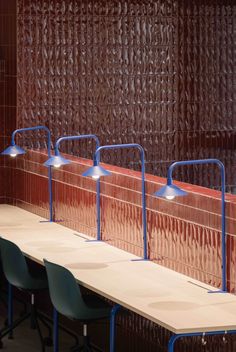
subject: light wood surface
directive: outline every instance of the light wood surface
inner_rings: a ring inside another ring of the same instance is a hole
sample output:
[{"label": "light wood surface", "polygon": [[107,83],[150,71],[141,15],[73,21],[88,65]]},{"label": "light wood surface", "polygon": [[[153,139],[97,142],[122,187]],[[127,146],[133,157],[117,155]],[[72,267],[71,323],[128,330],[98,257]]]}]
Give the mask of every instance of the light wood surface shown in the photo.
[{"label": "light wood surface", "polygon": [[0,236],[16,243],[26,255],[42,265],[44,258],[68,268],[82,285],[143,316],[177,334],[184,333],[229,330],[236,329],[236,296],[226,293],[211,294],[207,291],[217,289],[148,261],[132,261],[136,256],[111,246],[103,242],[93,242],[86,240],[87,236],[76,232],[56,223],[40,223],[41,218],[19,208],[7,205],[0,205]]}]

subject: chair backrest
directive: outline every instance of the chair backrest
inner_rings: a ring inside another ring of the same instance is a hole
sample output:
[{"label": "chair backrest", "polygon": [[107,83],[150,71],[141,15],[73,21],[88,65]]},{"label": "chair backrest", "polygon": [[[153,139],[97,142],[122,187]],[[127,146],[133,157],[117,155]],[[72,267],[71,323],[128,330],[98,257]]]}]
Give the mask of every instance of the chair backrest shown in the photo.
[{"label": "chair backrest", "polygon": [[89,315],[89,310],[82,297],[80,289],[74,277],[70,271],[64,267],[48,261],[44,259],[44,261],[47,273],[49,286],[50,297],[53,305],[56,310],[60,313],[72,319],[83,319]]},{"label": "chair backrest", "polygon": [[26,289],[28,288],[28,285],[31,279],[26,261],[24,256],[20,249],[17,245],[12,242],[7,240],[0,237],[0,246],[2,265],[4,274],[9,283],[19,288]]}]

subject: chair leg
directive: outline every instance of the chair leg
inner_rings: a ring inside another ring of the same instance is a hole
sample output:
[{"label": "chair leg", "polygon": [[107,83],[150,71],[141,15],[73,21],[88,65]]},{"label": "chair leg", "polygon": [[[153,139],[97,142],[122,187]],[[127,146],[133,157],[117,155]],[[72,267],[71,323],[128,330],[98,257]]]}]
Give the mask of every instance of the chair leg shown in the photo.
[{"label": "chair leg", "polygon": [[30,316],[30,325],[31,329],[36,329],[36,323],[35,314],[36,316],[35,307],[35,299],[34,294],[31,294],[31,298],[30,311],[31,315]]},{"label": "chair leg", "polygon": [[42,352],[45,352],[45,345],[41,330],[36,314],[35,315],[35,324],[40,340],[41,344]]},{"label": "chair leg", "polygon": [[48,332],[48,337],[52,339],[52,330],[50,326],[45,320],[45,318],[41,314],[37,312],[37,311],[36,309],[36,314],[39,321],[47,328]]},{"label": "chair leg", "polygon": [[10,331],[15,329],[18,325],[30,317],[30,313],[26,313],[24,316],[18,319],[14,322],[12,323],[11,327],[4,328],[1,330],[0,331],[0,341],[1,339],[2,338],[8,334],[9,334]]},{"label": "chair leg", "polygon": [[79,339],[77,335],[70,330],[65,327],[59,323],[59,314],[54,307],[53,318],[53,335],[54,347],[54,351],[58,351],[58,334],[59,330],[60,330],[66,333],[73,338],[74,338],[75,342],[75,344],[71,347],[71,351],[75,351],[78,349],[79,343]]},{"label": "chair leg", "polygon": [[91,346],[89,336],[87,334],[87,324],[83,324],[83,345],[77,350],[80,351],[89,352],[93,352],[93,350]]},{"label": "chair leg", "polygon": [[[31,328],[36,329],[37,329],[38,334],[40,339],[42,351],[43,352],[45,351],[45,346],[51,346],[53,345],[52,336],[52,331],[50,327],[46,322],[42,315],[38,313],[36,308],[35,305],[34,296],[35,295],[31,294]],[[41,329],[39,324],[39,320],[40,321],[45,325],[48,330],[49,334],[48,336],[44,338],[42,334]]]}]

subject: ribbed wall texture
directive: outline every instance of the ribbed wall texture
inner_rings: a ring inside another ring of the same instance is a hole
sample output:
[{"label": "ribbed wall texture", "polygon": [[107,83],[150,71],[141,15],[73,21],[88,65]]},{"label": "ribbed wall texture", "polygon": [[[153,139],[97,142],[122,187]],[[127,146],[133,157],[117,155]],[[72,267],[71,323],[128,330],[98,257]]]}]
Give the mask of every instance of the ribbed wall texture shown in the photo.
[{"label": "ribbed wall texture", "polygon": [[[174,160],[209,157],[219,157],[226,165],[228,190],[232,190],[235,185],[235,92],[232,87],[235,83],[235,23],[236,7],[233,1],[150,1],[18,0],[17,5],[17,80],[18,84],[17,105],[17,127],[45,124],[51,129],[54,139],[61,135],[70,134],[97,133],[102,144],[137,142],[144,146],[147,160],[146,168],[149,173],[165,176],[168,164]],[[150,175],[147,184],[148,226],[148,245],[150,258],[166,266],[217,286],[220,286],[220,205],[219,194],[197,188],[184,199],[172,202],[161,201],[153,198],[152,194],[162,180]],[[115,174],[102,182],[102,237],[110,243],[137,254],[142,255],[140,174],[114,168]],[[95,209],[95,186],[93,182],[80,176],[87,165],[86,160],[54,172],[54,207],[56,218],[64,220],[65,225],[94,236],[96,232]],[[43,216],[47,216],[48,199],[46,171],[42,164],[47,156],[36,152],[31,152],[17,160],[10,160],[4,169],[6,183],[1,188],[8,202],[18,205]],[[128,316],[121,315],[118,331],[117,352],[166,351],[169,332],[132,313]],[[13,78],[16,74],[14,38],[9,34],[9,38],[2,35],[0,50],[5,53],[0,59],[3,64],[0,70],[0,108],[3,113],[4,134],[3,143],[15,126],[15,86],[12,80],[7,81],[8,66]],[[236,203],[232,195],[227,204],[228,259],[228,288],[235,293],[236,269],[235,223]],[[218,169],[212,168],[180,168],[175,174],[176,178],[208,186],[219,187]],[[102,153],[102,161],[135,169],[140,169],[138,156],[130,151]],[[1,28],[5,28],[4,33],[14,33],[14,22],[8,22],[15,0],[0,0]],[[201,339],[188,339],[176,344],[176,352],[206,352],[206,347],[201,346]],[[208,339],[207,349],[211,352],[236,351],[235,340],[229,338],[228,344],[224,346],[221,338]],[[91,143],[67,143],[62,150],[85,157],[91,157]],[[23,135],[19,138],[19,142],[35,148],[46,146],[43,134]]]},{"label": "ribbed wall texture", "polygon": [[[165,176],[168,165],[174,160],[214,157],[221,159],[226,164],[228,190],[232,190],[236,183],[235,152],[236,148],[235,129],[236,120],[235,65],[234,55],[236,47],[234,22],[236,9],[233,1],[216,0],[212,1],[163,0],[139,1],[122,0],[118,1],[104,1],[62,0],[58,1],[36,0],[28,1],[18,0],[18,125],[46,124],[52,131],[55,138],[63,134],[94,133],[100,137],[102,144],[134,142],[142,144],[145,149],[147,161],[146,168],[149,173]],[[206,186],[219,187],[219,179],[216,175],[214,168],[202,169],[192,167],[177,170],[176,177]],[[118,154],[104,154],[104,161],[119,165],[139,168],[138,162],[130,152],[123,151]],[[64,150],[76,154],[79,150],[85,153],[86,146],[68,145]],[[30,139],[27,144],[35,147],[39,145]]]},{"label": "ribbed wall texture", "polygon": [[[16,1],[12,0],[6,1],[0,0],[0,150],[4,150],[3,149],[9,139],[8,137],[16,125]],[[0,202],[4,202],[5,196],[5,160],[2,156],[0,159]]]},{"label": "ribbed wall texture", "polygon": [[[153,197],[153,193],[163,184],[164,180],[155,176],[147,175],[146,190],[147,207],[148,253],[151,260],[202,281],[220,287],[221,281],[221,197],[220,192],[196,186],[188,186],[189,195],[172,201],[161,200]],[[143,252],[142,233],[141,200],[141,183],[140,172],[110,166],[112,175],[101,180],[101,219],[102,239],[113,245],[141,256]],[[96,189],[94,181],[80,175],[92,164],[89,160],[72,157],[73,163],[58,170],[53,169],[53,193],[55,218],[63,221],[63,225],[96,237]],[[47,169],[42,164],[47,158],[46,154],[29,150],[26,155],[11,161],[7,170],[7,199],[14,204],[41,215],[47,218],[48,212]],[[128,315],[121,315],[120,321],[118,345],[117,352],[166,351],[169,333],[152,323],[132,313]],[[232,293],[236,293],[236,243],[235,230],[236,196],[227,194],[226,212],[227,216],[227,279],[228,288]],[[179,345],[175,352],[190,352],[206,351],[201,345],[201,339],[187,339]],[[223,350],[222,338],[208,339],[208,352],[234,352],[233,345],[236,340],[229,342]]]}]

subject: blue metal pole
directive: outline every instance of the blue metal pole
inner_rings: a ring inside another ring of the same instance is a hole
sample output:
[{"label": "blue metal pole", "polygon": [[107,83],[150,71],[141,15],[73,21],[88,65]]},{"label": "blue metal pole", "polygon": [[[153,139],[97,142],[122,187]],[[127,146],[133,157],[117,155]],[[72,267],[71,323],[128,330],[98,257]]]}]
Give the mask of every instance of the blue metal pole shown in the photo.
[{"label": "blue metal pole", "polygon": [[219,335],[236,334],[236,330],[230,330],[228,331],[220,331],[202,332],[190,333],[176,334],[171,337],[168,344],[168,352],[174,352],[174,345],[177,339],[184,337],[189,337],[202,336],[203,338],[206,336]]},{"label": "blue metal pole", "polygon": [[58,352],[58,313],[56,309],[54,307],[53,314],[53,352]]},{"label": "blue metal pole", "polygon": [[110,347],[109,352],[115,352],[115,324],[116,314],[121,307],[121,306],[117,304],[112,309],[110,315]]},{"label": "blue metal pole", "polygon": [[182,335],[172,335],[168,343],[168,352],[174,352],[174,345],[176,340],[182,337]]},{"label": "blue metal pole", "polygon": [[102,146],[97,149],[94,156],[94,165],[98,165],[100,161],[100,154],[101,150],[108,149],[108,150],[115,149],[133,148],[137,148],[140,152],[141,165],[142,165],[141,169],[142,173],[142,212],[143,232],[143,247],[144,245],[143,252],[143,256],[144,260],[148,260],[147,247],[147,234],[146,213],[146,200],[145,179],[145,156],[144,151],[141,145],[133,143],[131,144],[126,144],[108,145]]},{"label": "blue metal pole", "polygon": [[[43,126],[35,126],[33,127],[17,129],[12,133],[11,142],[12,145],[15,145],[15,135],[18,133],[26,132],[29,131],[42,130],[46,131],[48,138],[47,138],[48,158],[52,157],[51,156],[51,135],[50,131],[47,127]],[[49,201],[49,221],[52,222],[53,222],[53,205],[52,186],[52,180],[51,165],[48,169],[48,181]]]},{"label": "blue metal pole", "polygon": [[[101,194],[100,177],[96,182],[96,204],[97,222],[97,240],[100,241],[101,239],[101,205],[100,207],[101,199]],[[99,147],[99,145],[96,145],[96,152]],[[98,158],[100,162],[100,154],[98,154]]]},{"label": "blue metal pole", "polygon": [[[87,139],[94,139],[96,143],[96,148],[95,152],[100,147],[100,143],[98,138],[96,135],[92,134],[87,134],[89,135],[69,136],[61,137],[56,141],[55,146],[55,154],[57,157],[60,153],[59,152],[59,146],[62,141],[78,140]],[[101,239],[100,211],[100,180],[99,178],[96,182],[96,214],[97,220],[96,218],[97,226],[97,240],[100,241]]]},{"label": "blue metal pole", "polygon": [[215,164],[220,168],[221,176],[221,218],[222,238],[222,266],[221,264],[222,270],[222,290],[223,292],[227,292],[227,281],[226,266],[227,268],[226,261],[226,244],[225,215],[225,169],[224,165],[220,160],[216,159],[200,159],[198,160],[197,160],[178,161],[170,165],[167,175],[167,183],[168,185],[172,184],[172,175],[173,171],[176,166],[188,165],[203,164],[208,164],[210,163]]}]

